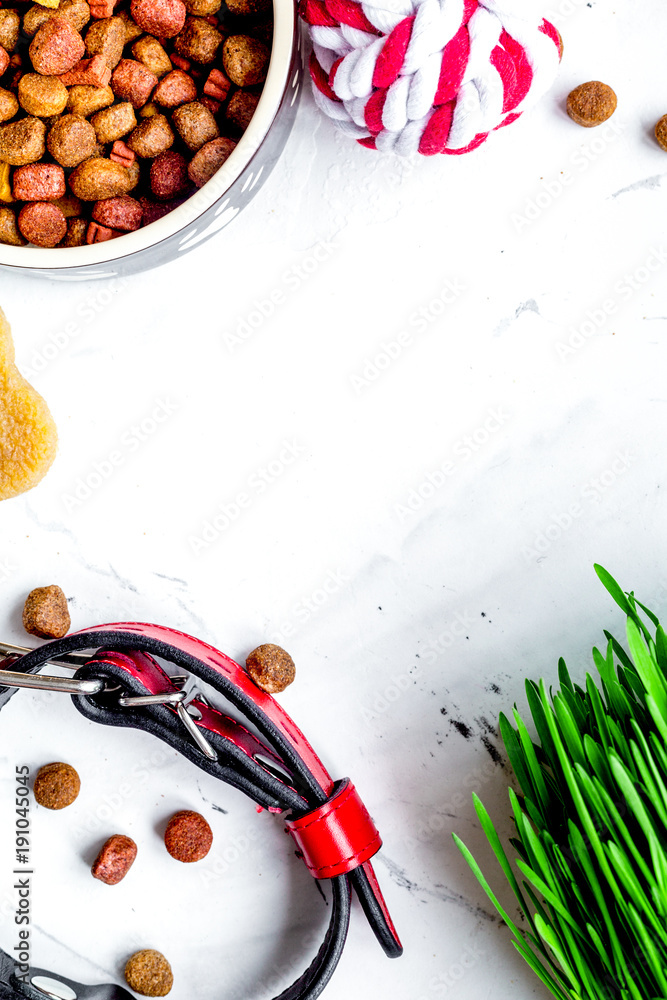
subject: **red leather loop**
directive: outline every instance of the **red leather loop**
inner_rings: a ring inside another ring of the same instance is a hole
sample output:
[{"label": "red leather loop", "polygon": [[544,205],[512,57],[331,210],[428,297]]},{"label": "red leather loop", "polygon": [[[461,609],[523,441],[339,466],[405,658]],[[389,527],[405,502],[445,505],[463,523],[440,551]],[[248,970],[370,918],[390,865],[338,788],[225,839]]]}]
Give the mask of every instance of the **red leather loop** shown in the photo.
[{"label": "red leather loop", "polygon": [[349,779],[344,779],[337,791],[326,803],[298,819],[286,821],[286,828],[293,838],[311,874],[317,879],[326,879],[348,873],[366,862],[379,851],[382,842],[378,831],[354,786]]}]

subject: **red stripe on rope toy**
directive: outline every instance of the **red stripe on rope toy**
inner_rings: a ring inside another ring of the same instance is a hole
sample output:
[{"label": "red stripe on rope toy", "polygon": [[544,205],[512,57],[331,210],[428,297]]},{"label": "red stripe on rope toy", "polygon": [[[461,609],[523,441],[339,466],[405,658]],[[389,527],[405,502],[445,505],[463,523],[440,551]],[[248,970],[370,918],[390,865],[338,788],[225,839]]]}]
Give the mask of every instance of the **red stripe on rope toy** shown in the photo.
[{"label": "red stripe on rope toy", "polygon": [[414,17],[408,17],[399,23],[390,34],[376,62],[373,78],[373,86],[377,88],[388,87],[396,80],[402,66],[410,39],[414,22]]},{"label": "red stripe on rope toy", "polygon": [[[521,16],[512,9],[513,0],[413,0],[396,15],[385,0],[353,0],[302,0],[301,15],[308,23],[318,59],[311,66],[311,75],[320,108],[333,119],[334,123],[366,147],[406,155],[463,154],[478,148],[491,132],[512,123],[542,96],[554,80],[562,53],[562,40],[555,26],[540,17]],[[321,67],[332,65],[329,74]]]},{"label": "red stripe on rope toy", "polygon": [[338,27],[338,22],[327,11],[323,0],[303,0],[300,12],[303,19],[310,25],[334,27]]},{"label": "red stripe on rope toy", "polygon": [[360,5],[354,0],[324,0],[328,14],[333,18],[335,23],[345,24],[351,27],[377,35],[381,34],[377,30],[366,17]]},{"label": "red stripe on rope toy", "polygon": [[493,50],[491,60],[503,80],[505,93],[503,112],[513,111],[524,99],[528,93],[533,79],[533,71],[527,59],[525,49],[504,30],[500,39],[500,45]]},{"label": "red stripe on rope toy", "polygon": [[318,90],[331,100],[336,101],[340,101],[332,89],[329,83],[329,76],[317,60],[314,53],[310,54],[309,67],[311,79]]},{"label": "red stripe on rope toy", "polygon": [[440,75],[434,102],[436,106],[454,100],[460,88],[468,61],[470,52],[470,38],[467,26],[463,25],[443,51]]}]

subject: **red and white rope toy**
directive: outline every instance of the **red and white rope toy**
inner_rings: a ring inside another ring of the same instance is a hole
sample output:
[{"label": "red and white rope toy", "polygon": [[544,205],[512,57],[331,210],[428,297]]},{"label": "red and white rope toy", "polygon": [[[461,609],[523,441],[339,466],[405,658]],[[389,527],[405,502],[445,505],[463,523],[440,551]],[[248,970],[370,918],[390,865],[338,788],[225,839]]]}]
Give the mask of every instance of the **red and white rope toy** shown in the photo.
[{"label": "red and white rope toy", "polygon": [[517,12],[517,3],[530,11],[530,0],[363,0],[302,0],[302,16],[309,25],[313,46],[310,67],[316,104],[340,129],[366,146],[403,155],[468,152],[478,147],[492,131],[514,121],[544,94],[554,79],[562,53],[562,41],[556,28],[547,21]]}]

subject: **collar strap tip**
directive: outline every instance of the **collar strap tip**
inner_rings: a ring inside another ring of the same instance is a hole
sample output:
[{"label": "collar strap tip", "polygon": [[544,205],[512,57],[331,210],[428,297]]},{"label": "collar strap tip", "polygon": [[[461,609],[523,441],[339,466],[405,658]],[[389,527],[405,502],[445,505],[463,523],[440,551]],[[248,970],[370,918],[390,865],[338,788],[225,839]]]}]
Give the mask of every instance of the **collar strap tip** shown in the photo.
[{"label": "collar strap tip", "polygon": [[379,832],[351,781],[345,779],[336,785],[333,795],[322,805],[297,819],[286,821],[286,829],[295,841],[297,852],[303,859],[310,873],[317,879],[327,879],[346,874],[361,866],[379,851],[382,844]]}]

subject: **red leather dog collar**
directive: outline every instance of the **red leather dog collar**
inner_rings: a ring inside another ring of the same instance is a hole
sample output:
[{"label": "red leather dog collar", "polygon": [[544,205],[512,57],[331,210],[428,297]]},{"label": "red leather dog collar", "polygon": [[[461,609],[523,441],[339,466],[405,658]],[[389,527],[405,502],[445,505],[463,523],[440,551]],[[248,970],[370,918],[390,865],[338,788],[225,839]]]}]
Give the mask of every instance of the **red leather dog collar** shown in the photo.
[{"label": "red leather dog collar", "polygon": [[[150,732],[179,751],[200,768],[245,792],[259,805],[277,812],[287,812],[286,826],[308,868],[316,878],[329,880],[332,894],[331,920],[324,942],[306,972],[276,1000],[312,1000],[320,994],[338,963],[348,930],[351,890],[355,891],[377,938],[388,957],[398,957],[403,950],[370,862],[381,846],[379,832],[349,779],[335,783],[303,733],[274,698],[260,690],[236,662],[204,642],[166,627],[136,623],[120,623],[95,627],[46,644],[18,658],[10,657],[0,665],[0,679],[6,686],[0,689],[0,708],[14,692],[12,686],[32,686],[45,679],[32,676],[47,662],[69,657],[81,650],[97,650],[89,655],[76,654],[81,663],[70,686],[74,705],[85,717],[103,724],[138,728]],[[221,693],[260,735],[256,735],[241,720],[213,707],[192,692],[189,697],[156,661],[155,656],[177,666]],[[81,997],[92,1000],[103,988],[105,1000],[123,1000],[130,995],[121,987],[86,987],[61,977]],[[39,998],[39,990],[26,994],[24,986],[1,973],[0,1000],[20,995]],[[8,968],[0,952],[0,970]]]}]

